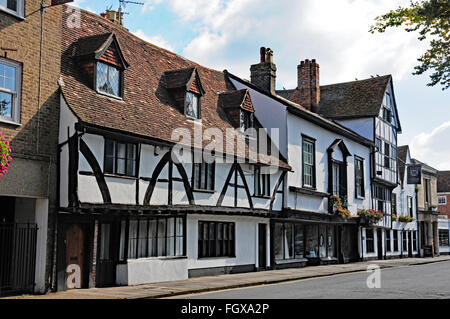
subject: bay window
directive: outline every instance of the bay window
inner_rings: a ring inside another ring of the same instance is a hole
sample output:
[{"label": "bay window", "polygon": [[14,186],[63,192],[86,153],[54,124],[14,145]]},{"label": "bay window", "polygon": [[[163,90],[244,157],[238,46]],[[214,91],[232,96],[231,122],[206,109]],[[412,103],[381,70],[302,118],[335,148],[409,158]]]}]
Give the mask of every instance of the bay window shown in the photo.
[{"label": "bay window", "polygon": [[149,217],[140,219],[122,220],[121,223],[120,251],[119,260],[124,261],[127,259],[133,259],[153,257],[178,256],[184,256],[185,252],[185,219],[182,217]]}]

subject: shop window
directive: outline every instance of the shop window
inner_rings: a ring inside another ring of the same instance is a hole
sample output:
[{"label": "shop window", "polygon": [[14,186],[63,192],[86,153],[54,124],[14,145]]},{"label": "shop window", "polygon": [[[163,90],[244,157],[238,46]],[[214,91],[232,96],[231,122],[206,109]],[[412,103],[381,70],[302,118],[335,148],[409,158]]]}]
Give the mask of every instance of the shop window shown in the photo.
[{"label": "shop window", "polygon": [[366,229],[366,252],[368,253],[372,253],[375,251],[374,248],[374,233],[373,229]]}]

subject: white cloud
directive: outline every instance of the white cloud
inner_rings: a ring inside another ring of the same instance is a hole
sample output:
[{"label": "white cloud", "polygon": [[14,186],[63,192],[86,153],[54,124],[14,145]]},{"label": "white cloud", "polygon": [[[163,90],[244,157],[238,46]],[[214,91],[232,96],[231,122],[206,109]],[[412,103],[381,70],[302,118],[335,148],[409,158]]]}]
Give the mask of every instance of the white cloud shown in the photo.
[{"label": "white cloud", "polygon": [[[368,30],[375,17],[401,5],[408,6],[410,0],[379,0],[375,1],[357,0],[303,0],[299,1],[287,0],[192,0],[188,6],[185,0],[146,0],[146,6],[151,6],[165,2],[187,27],[192,28],[197,35],[182,51],[185,56],[203,65],[221,70],[226,68],[231,72],[248,79],[250,64],[259,62],[259,46],[271,47],[274,51],[274,59],[278,69],[277,80],[282,86],[291,87],[296,86],[296,67],[302,59],[316,58],[321,67],[321,80],[323,84],[360,78],[367,78],[371,75],[393,73],[395,81],[399,81],[412,71],[425,45],[417,40],[417,34],[407,33],[401,28],[381,34],[370,34]],[[242,45],[246,45],[245,50],[241,50]]]},{"label": "white cloud", "polygon": [[415,136],[410,143],[411,155],[414,158],[426,163],[439,170],[450,170],[450,144],[449,140],[450,136],[450,121],[448,121],[436,128],[430,133],[423,132]]},{"label": "white cloud", "polygon": [[140,29],[133,33],[140,38],[148,42],[173,52],[174,50],[173,46],[167,41],[162,37],[158,35],[150,36],[147,35]]}]

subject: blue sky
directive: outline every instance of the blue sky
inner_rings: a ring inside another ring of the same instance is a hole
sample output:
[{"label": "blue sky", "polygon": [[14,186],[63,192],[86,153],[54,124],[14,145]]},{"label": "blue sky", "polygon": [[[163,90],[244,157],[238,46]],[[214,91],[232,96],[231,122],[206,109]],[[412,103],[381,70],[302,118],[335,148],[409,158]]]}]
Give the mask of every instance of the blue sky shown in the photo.
[{"label": "blue sky", "polygon": [[[150,42],[166,48],[207,67],[220,70],[226,69],[237,75],[249,79],[249,65],[258,63],[260,46],[271,47],[274,51],[274,61],[277,66],[277,88],[292,88],[296,86],[296,67],[301,60],[315,58],[320,65],[320,82],[326,84],[368,78],[372,75],[392,74],[397,104],[403,132],[399,137],[399,145],[410,144],[412,156],[442,170],[450,170],[450,90],[442,91],[440,87],[427,87],[428,75],[416,76],[411,75],[417,59],[426,48],[426,44],[417,40],[417,34],[408,33],[401,29],[391,30],[382,34],[370,34],[368,30],[375,17],[401,5],[408,6],[409,0],[193,0],[141,0],[145,5],[126,5],[125,26],[133,33]],[[76,0],[74,5],[101,14],[109,5],[117,9],[119,0],[96,1]]]}]

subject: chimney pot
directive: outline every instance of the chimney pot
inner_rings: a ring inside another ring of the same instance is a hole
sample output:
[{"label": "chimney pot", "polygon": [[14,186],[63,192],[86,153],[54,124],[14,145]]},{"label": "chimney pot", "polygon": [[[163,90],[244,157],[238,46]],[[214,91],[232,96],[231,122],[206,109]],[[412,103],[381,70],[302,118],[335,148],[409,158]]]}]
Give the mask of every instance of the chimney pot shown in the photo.
[{"label": "chimney pot", "polygon": [[275,94],[276,65],[273,62],[273,52],[270,48],[260,47],[260,63],[258,64],[251,65],[250,71],[251,73],[251,83],[264,90],[272,94]]},{"label": "chimney pot", "polygon": [[313,112],[317,113],[318,111],[320,100],[319,68],[319,66],[316,62],[316,58],[311,60],[307,59],[305,61],[301,61],[298,67],[298,82],[299,98],[297,102],[304,107],[309,110]]}]

